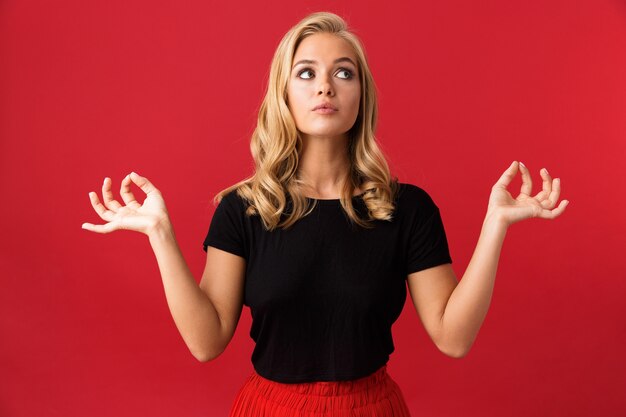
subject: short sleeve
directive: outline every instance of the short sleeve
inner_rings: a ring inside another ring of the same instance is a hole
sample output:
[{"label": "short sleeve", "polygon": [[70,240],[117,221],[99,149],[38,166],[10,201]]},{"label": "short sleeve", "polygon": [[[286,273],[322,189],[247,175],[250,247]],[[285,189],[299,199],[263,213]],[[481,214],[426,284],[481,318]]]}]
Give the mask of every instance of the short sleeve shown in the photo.
[{"label": "short sleeve", "polygon": [[425,191],[421,190],[421,197],[419,203],[411,220],[408,239],[407,266],[407,275],[425,269],[447,263],[452,263],[445,231],[439,209],[430,197]]},{"label": "short sleeve", "polygon": [[211,221],[207,235],[203,243],[203,249],[207,252],[207,247],[211,246],[245,258],[246,258],[245,241],[245,230],[243,218],[243,210],[238,203],[237,198],[236,191],[233,191],[224,196],[216,208]]}]

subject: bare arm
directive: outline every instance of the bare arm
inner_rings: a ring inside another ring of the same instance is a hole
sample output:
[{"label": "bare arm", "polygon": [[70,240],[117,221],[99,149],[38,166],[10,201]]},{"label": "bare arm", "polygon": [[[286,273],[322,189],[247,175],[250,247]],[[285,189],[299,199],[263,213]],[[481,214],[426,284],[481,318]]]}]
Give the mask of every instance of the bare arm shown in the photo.
[{"label": "bare arm", "polygon": [[176,325],[187,346],[195,357],[202,362],[212,360],[222,353],[232,338],[242,310],[243,276],[245,261],[240,257],[208,247],[207,261],[201,284],[205,291],[197,284],[186,263],[176,241],[173,229],[169,223],[150,232],[149,238],[158,263],[169,308]]},{"label": "bare arm", "polygon": [[[232,337],[242,309],[243,277],[245,266],[245,259],[210,247],[207,253],[207,262],[200,287],[196,282],[189,269],[179,248],[161,193],[145,178],[133,173],[126,177],[122,182],[120,193],[126,205],[122,205],[114,199],[111,190],[111,180],[106,177],[103,187],[103,197],[104,205],[100,202],[96,193],[90,192],[90,199],[93,207],[100,217],[108,222],[104,225],[82,224],[84,229],[100,233],[107,233],[121,229],[138,231],[147,235],[157,260],[169,308],[176,325],[191,353],[200,361],[207,361],[213,359],[223,352]],[[130,189],[131,179],[148,195],[142,205],[137,202]]]},{"label": "bare arm", "polygon": [[442,352],[451,357],[458,358],[465,356],[468,352],[475,339],[487,313],[491,301],[499,256],[507,228],[488,218],[484,221],[482,231],[476,248],[462,280],[458,282],[450,263],[410,274],[408,278],[409,289],[416,309],[433,341]]},{"label": "bare arm", "polygon": [[543,189],[534,197],[530,197],[532,182],[527,168],[520,164],[523,183],[520,195],[514,200],[505,189],[517,173],[518,163],[514,162],[493,187],[489,206],[475,250],[461,282],[458,282],[450,264],[443,265],[410,274],[407,279],[413,303],[427,331],[440,350],[452,357],[463,357],[468,353],[484,320],[491,301],[499,258],[506,232],[509,226],[521,220],[534,217],[550,219],[558,217],[564,210],[569,201],[565,199],[556,207],[560,192],[560,183],[558,179],[552,180],[547,171],[542,169]]}]

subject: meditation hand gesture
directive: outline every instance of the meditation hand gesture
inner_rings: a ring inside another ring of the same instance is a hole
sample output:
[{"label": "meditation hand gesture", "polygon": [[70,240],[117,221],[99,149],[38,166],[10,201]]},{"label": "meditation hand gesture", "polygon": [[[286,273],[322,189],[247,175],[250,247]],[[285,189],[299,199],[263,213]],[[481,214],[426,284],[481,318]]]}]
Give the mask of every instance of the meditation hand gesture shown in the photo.
[{"label": "meditation hand gesture", "polygon": [[[540,171],[543,182],[543,190],[531,198],[532,182],[529,170],[521,163],[514,161],[492,188],[487,213],[496,215],[497,218],[504,222],[507,227],[519,221],[529,218],[537,217],[547,219],[553,219],[562,214],[569,202],[563,199],[555,209],[561,189],[559,177],[553,180],[545,168]],[[523,182],[519,196],[514,199],[506,188],[515,176],[519,167]]]},{"label": "meditation hand gesture", "polygon": [[[90,192],[89,196],[93,207],[97,214],[108,223],[101,225],[96,225],[89,223],[84,223],[81,228],[99,233],[107,233],[121,229],[137,231],[148,235],[159,225],[169,221],[169,216],[160,191],[154,187],[149,180],[133,172],[125,177],[121,184],[120,194],[125,204],[124,206],[114,199],[111,189],[111,179],[106,176],[102,188],[104,206],[100,201],[96,192]],[[135,199],[130,187],[131,181],[141,188],[147,196],[142,205]]]}]

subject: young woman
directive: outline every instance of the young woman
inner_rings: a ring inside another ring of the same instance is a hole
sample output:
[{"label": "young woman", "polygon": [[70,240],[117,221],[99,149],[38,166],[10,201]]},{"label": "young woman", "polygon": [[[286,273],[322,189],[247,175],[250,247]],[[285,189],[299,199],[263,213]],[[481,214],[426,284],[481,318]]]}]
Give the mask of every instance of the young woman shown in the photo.
[{"label": "young woman", "polygon": [[[394,348],[390,328],[404,307],[407,285],[416,311],[434,343],[444,354],[457,358],[467,355],[488,310],[500,251],[508,226],[531,217],[553,219],[565,211],[566,199],[557,206],[561,184],[542,169],[543,189],[532,198],[530,173],[521,163],[513,162],[493,187],[478,244],[461,282],[456,279],[439,210],[425,190],[393,178],[375,139],[377,104],[375,88],[362,45],[340,17],[330,13],[313,13],[294,26],[283,38],[272,61],[267,91],[250,144],[256,167],[254,175],[220,192],[215,198],[217,205],[204,245],[207,255],[205,269],[199,286],[191,274],[178,247],[163,198],[151,181],[132,172],[122,180],[120,192],[124,206],[113,198],[110,178],[104,178],[102,204],[95,192],[89,193],[92,205],[106,225],[83,224],[84,229],[100,233],[123,229],[147,233],[161,272],[169,308],[180,333],[193,355],[200,361],[211,361],[222,353],[233,336],[244,304],[250,307],[253,319],[251,334],[256,343],[252,358],[254,370],[239,392],[230,416],[409,416],[400,388],[386,372],[386,364]],[[506,188],[520,169],[523,182],[520,195],[513,199]],[[129,188],[132,181],[148,195],[141,205]]]}]

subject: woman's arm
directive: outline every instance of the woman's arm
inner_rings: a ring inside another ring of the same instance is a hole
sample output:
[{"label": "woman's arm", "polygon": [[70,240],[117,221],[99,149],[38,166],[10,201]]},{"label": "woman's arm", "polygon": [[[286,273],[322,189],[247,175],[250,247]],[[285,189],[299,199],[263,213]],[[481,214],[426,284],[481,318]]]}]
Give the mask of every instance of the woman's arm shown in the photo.
[{"label": "woman's arm", "polygon": [[463,277],[458,283],[452,267],[448,264],[410,274],[408,278],[409,289],[415,306],[431,337],[440,350],[449,356],[457,358],[465,356],[469,351],[483,322],[489,308],[493,291],[499,257],[507,228],[495,218],[487,216],[484,220],[481,233],[475,250]]},{"label": "woman's arm", "polygon": [[563,212],[569,201],[564,200],[555,208],[560,192],[560,183],[558,179],[552,180],[546,170],[542,170],[543,190],[534,197],[530,197],[532,182],[527,168],[520,163],[523,183],[520,195],[514,200],[506,189],[516,174],[518,165],[515,161],[493,187],[488,209],[476,247],[462,280],[458,282],[450,264],[442,265],[413,273],[408,276],[409,290],[416,309],[427,331],[440,350],[452,357],[463,357],[469,352],[487,313],[491,301],[499,257],[508,226],[521,220],[533,217],[553,219]]},{"label": "woman's arm", "polygon": [[[211,301],[207,293],[203,292],[191,273],[178,246],[172,225],[168,222],[152,230],[148,237],[157,260],[169,309],[176,325],[187,346],[196,359],[203,362],[214,359],[222,353],[231,339],[235,329],[236,320],[234,326],[222,325],[218,311]],[[206,271],[211,268],[208,251]],[[232,278],[223,276],[224,281]]]},{"label": "woman's arm", "polygon": [[[104,204],[100,203],[96,192],[89,193],[92,205],[97,214],[108,223],[101,225],[84,223],[82,228],[99,233],[107,233],[122,229],[141,232],[147,235],[157,260],[163,283],[169,308],[176,325],[191,353],[200,361],[210,360],[218,356],[225,348],[232,337],[242,306],[241,296],[243,289],[244,259],[215,249],[207,252],[207,263],[200,287],[196,282],[189,269],[178,246],[165,204],[161,194],[147,179],[131,172],[122,182],[120,193],[125,205],[120,204],[113,197],[110,178],[105,178],[102,190]],[[147,194],[143,204],[137,202],[130,188],[131,180]]]}]

